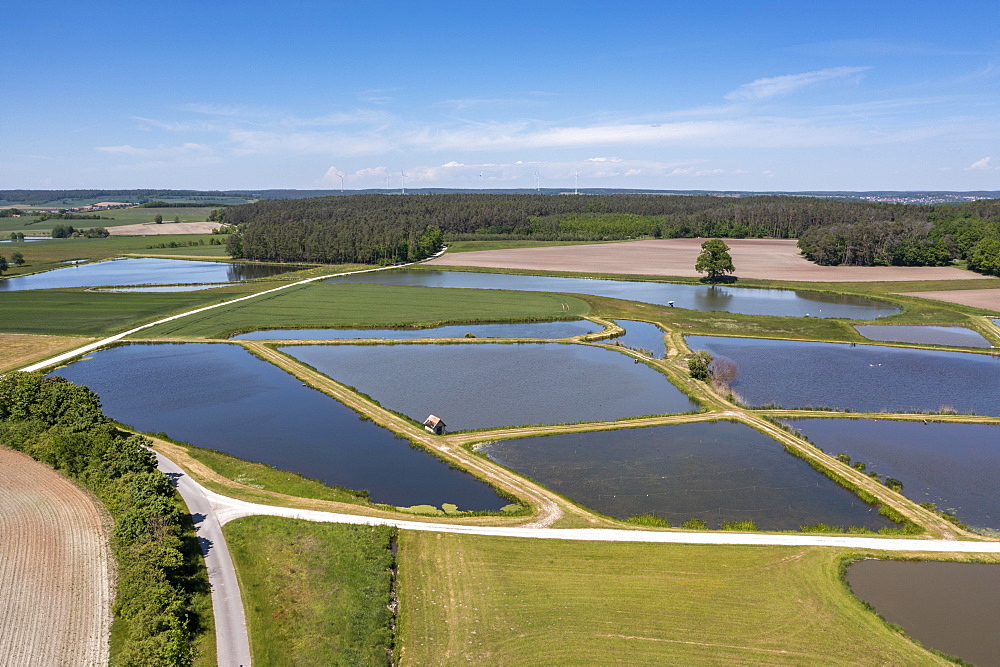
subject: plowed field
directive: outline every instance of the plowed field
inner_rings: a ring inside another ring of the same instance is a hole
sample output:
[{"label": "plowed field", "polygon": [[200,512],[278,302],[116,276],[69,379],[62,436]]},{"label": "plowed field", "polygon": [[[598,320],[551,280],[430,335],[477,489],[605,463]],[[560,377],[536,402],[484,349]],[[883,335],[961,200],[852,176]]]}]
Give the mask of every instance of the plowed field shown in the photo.
[{"label": "plowed field", "polygon": [[58,473],[20,453],[0,448],[0,665],[107,665],[112,597],[112,562],[109,550],[109,521],[98,502]]},{"label": "plowed field", "polygon": [[[662,276],[695,277],[701,275],[693,269],[704,239],[665,239],[589,245],[559,246],[449,253],[426,263],[430,265],[458,266]],[[841,282],[944,280],[966,280],[986,277],[967,271],[950,267],[881,267],[819,266],[800,256],[796,240],[756,239],[726,239],[738,277],[791,281]]]}]

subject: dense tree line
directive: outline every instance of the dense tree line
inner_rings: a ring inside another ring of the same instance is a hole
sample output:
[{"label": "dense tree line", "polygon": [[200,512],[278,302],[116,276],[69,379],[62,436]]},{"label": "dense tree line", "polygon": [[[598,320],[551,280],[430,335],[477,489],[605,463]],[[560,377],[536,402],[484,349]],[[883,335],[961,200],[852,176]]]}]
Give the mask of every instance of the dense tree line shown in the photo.
[{"label": "dense tree line", "polygon": [[75,228],[71,225],[55,225],[51,231],[51,238],[107,238],[110,234],[105,227],[98,227],[87,229],[79,229]]},{"label": "dense tree line", "polygon": [[191,634],[197,621],[191,610],[191,589],[196,586],[190,555],[193,550],[183,540],[182,516],[174,502],[175,491],[168,477],[157,470],[154,455],[144,446],[149,441],[140,436],[125,437],[102,412],[99,399],[91,390],[58,377],[46,378],[40,373],[13,373],[0,377],[0,443],[50,465],[87,487],[106,505],[114,520],[112,548],[117,564],[117,591],[113,610],[117,632],[123,633],[113,648],[112,665],[189,665],[192,660]]},{"label": "dense tree line", "polygon": [[985,240],[999,238],[1000,200],[984,200],[956,206],[915,205],[786,196],[754,196],[735,199],[705,196],[613,194],[587,195],[440,194],[436,195],[353,195],[304,199],[263,201],[220,209],[217,216],[224,222],[240,226],[240,234],[229,243],[238,257],[284,261],[384,263],[422,257],[421,236],[428,229],[439,228],[448,240],[515,238],[543,240],[611,240],[646,237],[798,238],[805,256],[821,264],[939,265],[966,258],[981,271],[990,265],[989,244],[979,245]]}]

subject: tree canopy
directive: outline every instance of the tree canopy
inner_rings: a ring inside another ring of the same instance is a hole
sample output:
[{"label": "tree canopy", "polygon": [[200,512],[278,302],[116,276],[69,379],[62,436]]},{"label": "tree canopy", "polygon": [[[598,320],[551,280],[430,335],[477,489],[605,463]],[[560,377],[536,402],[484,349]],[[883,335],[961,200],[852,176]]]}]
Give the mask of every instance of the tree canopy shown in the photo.
[{"label": "tree canopy", "polygon": [[734,273],[735,269],[731,255],[727,252],[731,249],[720,239],[714,239],[703,242],[702,251],[697,258],[695,269],[700,273],[705,273],[707,282],[717,282],[725,276]]}]

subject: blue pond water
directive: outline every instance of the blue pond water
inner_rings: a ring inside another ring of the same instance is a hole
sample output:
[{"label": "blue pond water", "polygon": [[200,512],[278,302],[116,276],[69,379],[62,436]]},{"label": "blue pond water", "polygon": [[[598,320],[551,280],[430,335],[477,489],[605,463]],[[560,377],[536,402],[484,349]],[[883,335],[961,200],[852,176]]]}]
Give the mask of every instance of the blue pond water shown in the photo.
[{"label": "blue pond water", "polygon": [[939,507],[953,512],[965,523],[975,527],[1000,529],[1000,425],[930,423],[874,420],[826,419],[799,419],[786,421],[789,425],[800,431],[819,447],[832,454],[844,453],[867,465],[868,469],[903,482],[903,494],[917,502],[932,502]]},{"label": "blue pond water", "polygon": [[936,411],[943,408],[986,415],[1000,415],[1000,358],[985,354],[900,348],[870,345],[851,346],[847,344],[722,337],[688,336],[687,341],[691,349],[706,350],[714,356],[728,358],[737,365],[737,378],[731,387],[750,405],[777,404],[785,408],[824,407],[862,412]]},{"label": "blue pond water", "polygon": [[676,307],[706,311],[725,311],[745,314],[829,318],[872,319],[900,312],[898,308],[876,300],[859,297],[804,291],[627,281],[448,271],[393,270],[333,278],[329,282],[491,289],[575,293],[626,299],[667,306],[672,300]]},{"label": "blue pond water", "polygon": [[296,266],[242,264],[151,258],[129,258],[68,267],[31,275],[0,280],[0,291],[10,291],[61,288],[195,283],[224,283],[276,275],[301,268]]},{"label": "blue pond water", "polygon": [[667,349],[664,340],[665,332],[655,325],[647,322],[624,320],[618,320],[617,323],[627,331],[624,335],[611,342],[620,342],[626,347],[651,351],[656,358],[663,358]]},{"label": "blue pond water", "polygon": [[344,339],[410,339],[433,338],[464,338],[468,332],[479,338],[565,338],[592,333],[602,330],[601,326],[586,320],[534,323],[527,323],[460,325],[421,329],[297,329],[256,331],[232,336],[231,339],[256,340],[321,340]]},{"label": "blue pond water", "polygon": [[908,343],[980,348],[991,348],[990,342],[977,332],[968,328],[955,326],[914,326],[882,325],[857,325],[856,330],[866,338],[876,341]]},{"label": "blue pond water", "polygon": [[510,344],[477,344],[316,345],[288,346],[280,349],[342,383],[349,385],[379,401],[382,406],[422,422],[430,413],[442,418],[451,430],[618,419],[644,415],[692,411],[698,408],[660,373],[620,353],[597,347],[552,343]]},{"label": "blue pond water", "polygon": [[320,392],[307,387],[288,374],[235,345],[185,344],[177,345],[132,345],[95,352],[92,358],[73,363],[55,373],[89,387],[100,395],[105,412],[115,419],[147,432],[165,432],[172,438],[305,475],[328,484],[369,491],[374,501],[402,506],[453,503],[463,510],[496,510],[507,504],[490,486],[424,452]]},{"label": "blue pond water", "polygon": [[600,512],[622,519],[651,512],[677,525],[691,518],[700,518],[714,528],[724,521],[753,520],[763,530],[795,530],[804,524],[826,523],[843,527],[854,525],[876,530],[892,524],[850,492],[813,470],[806,462],[785,452],[782,445],[745,425],[727,422],[703,422],[612,431],[553,435],[496,442],[481,447],[481,451],[494,460],[532,478]]}]

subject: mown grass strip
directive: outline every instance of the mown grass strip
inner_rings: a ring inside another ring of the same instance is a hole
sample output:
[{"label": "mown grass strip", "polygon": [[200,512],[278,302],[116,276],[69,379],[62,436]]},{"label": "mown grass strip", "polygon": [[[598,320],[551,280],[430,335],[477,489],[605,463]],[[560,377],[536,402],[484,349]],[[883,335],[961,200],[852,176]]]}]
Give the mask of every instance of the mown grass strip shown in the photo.
[{"label": "mown grass strip", "polygon": [[389,548],[396,532],[392,528],[313,523],[274,517],[248,517],[228,523],[223,530],[237,570],[247,618],[253,661],[261,665],[387,665],[393,650],[393,614],[391,604],[394,558]]}]

